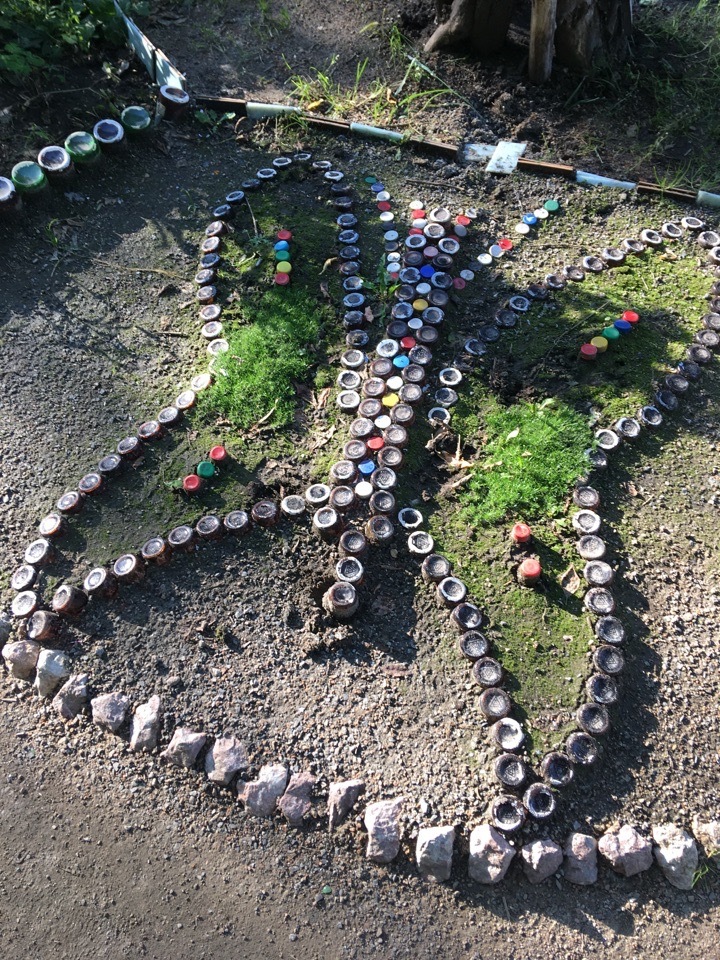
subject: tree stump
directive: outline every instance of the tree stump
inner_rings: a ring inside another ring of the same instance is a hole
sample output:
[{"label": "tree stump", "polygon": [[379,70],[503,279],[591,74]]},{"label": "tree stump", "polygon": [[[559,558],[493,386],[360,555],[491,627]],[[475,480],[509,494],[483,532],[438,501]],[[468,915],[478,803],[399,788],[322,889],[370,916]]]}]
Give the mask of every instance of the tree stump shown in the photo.
[{"label": "tree stump", "polygon": [[555,53],[557,60],[581,72],[587,72],[598,58],[614,56],[626,50],[632,27],[632,0],[557,0],[557,18],[555,38]]},{"label": "tree stump", "polygon": [[473,52],[483,54],[495,53],[503,47],[515,5],[515,0],[453,0],[448,20],[440,24],[426,44],[424,49],[426,53],[466,42]]}]

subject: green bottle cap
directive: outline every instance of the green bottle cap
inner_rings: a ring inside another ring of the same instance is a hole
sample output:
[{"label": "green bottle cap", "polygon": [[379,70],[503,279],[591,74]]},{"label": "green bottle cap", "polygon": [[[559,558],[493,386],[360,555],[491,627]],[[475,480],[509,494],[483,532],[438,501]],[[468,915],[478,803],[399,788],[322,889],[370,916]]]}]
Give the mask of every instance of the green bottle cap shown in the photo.
[{"label": "green bottle cap", "polygon": [[65,148],[73,161],[79,164],[86,164],[91,163],[98,159],[100,154],[98,145],[96,140],[90,133],[83,131],[77,131],[70,134],[65,141]]},{"label": "green bottle cap", "polygon": [[366,184],[372,185],[376,183],[377,182],[377,178],[373,176],[368,176],[364,178]]},{"label": "green bottle cap", "polygon": [[36,193],[46,187],[47,183],[46,177],[41,168],[35,161],[21,161],[12,168],[11,175],[12,182],[19,193]]},{"label": "green bottle cap", "polygon": [[557,212],[560,206],[558,201],[553,199],[549,199],[544,204],[544,208],[549,212]]},{"label": "green bottle cap", "polygon": [[617,341],[621,335],[619,331],[613,326],[607,326],[602,331],[602,335],[607,341],[612,342]]},{"label": "green bottle cap", "polygon": [[131,133],[138,133],[147,131],[150,127],[151,123],[151,117],[147,110],[140,106],[130,106],[123,110],[120,119],[125,130]]},{"label": "green bottle cap", "polygon": [[275,257],[276,261],[285,261],[290,262],[291,258],[289,251],[285,250],[279,250],[275,252]]},{"label": "green bottle cap", "polygon": [[203,479],[211,479],[215,474],[215,466],[211,461],[205,460],[207,461],[202,461],[197,465],[196,474]]}]

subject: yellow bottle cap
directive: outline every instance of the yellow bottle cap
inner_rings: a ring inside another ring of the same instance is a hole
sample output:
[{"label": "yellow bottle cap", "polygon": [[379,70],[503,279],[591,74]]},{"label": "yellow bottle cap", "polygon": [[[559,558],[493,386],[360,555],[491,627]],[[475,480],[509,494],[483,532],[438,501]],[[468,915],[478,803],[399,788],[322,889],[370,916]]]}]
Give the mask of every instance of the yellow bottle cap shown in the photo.
[{"label": "yellow bottle cap", "polygon": [[604,336],[598,336],[591,339],[590,343],[597,349],[598,353],[603,353],[607,350],[608,346],[608,341]]},{"label": "yellow bottle cap", "polygon": [[428,308],[429,305],[427,301],[423,299],[416,299],[412,304],[414,311],[421,312]]},{"label": "yellow bottle cap", "polygon": [[387,407],[394,407],[399,401],[399,396],[394,393],[390,393],[385,395],[382,399],[382,404]]},{"label": "yellow bottle cap", "polygon": [[290,262],[280,262],[275,265],[276,271],[280,273],[285,273],[289,274],[292,270],[292,266]]}]

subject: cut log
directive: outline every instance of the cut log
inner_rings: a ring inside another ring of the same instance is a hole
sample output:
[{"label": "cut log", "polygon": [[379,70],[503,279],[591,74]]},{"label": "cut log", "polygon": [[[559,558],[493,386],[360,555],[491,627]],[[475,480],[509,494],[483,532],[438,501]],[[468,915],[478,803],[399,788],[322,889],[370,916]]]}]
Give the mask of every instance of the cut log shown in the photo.
[{"label": "cut log", "polygon": [[547,81],[551,75],[553,62],[556,19],[558,0],[532,0],[532,14],[529,53],[529,78],[532,83],[541,84]]}]

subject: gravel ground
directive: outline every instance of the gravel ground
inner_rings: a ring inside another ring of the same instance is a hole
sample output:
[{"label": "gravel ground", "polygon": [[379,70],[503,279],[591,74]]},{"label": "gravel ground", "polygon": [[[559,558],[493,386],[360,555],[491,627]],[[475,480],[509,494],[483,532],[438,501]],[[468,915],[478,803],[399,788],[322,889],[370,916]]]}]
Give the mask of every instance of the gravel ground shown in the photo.
[{"label": "gravel ground", "polygon": [[[656,871],[626,882],[603,870],[597,888],[580,890],[559,879],[532,889],[514,865],[509,880],[498,890],[481,890],[466,881],[466,831],[448,888],[428,888],[414,873],[411,841],[388,870],[365,864],[359,819],[329,838],[318,820],[299,832],[247,818],[230,793],[130,751],[123,740],[105,736],[84,721],[66,724],[15,685],[3,679],[2,914],[6,943],[16,956],[219,956],[232,949],[248,957],[404,956],[578,957],[712,956],[718,929],[718,877],[712,872],[690,893],[675,892]],[[74,633],[73,654],[98,691],[120,687],[136,702],[157,691],[166,704],[164,741],[177,722],[243,736],[254,764],[282,759],[326,778],[364,774],[370,798],[406,793],[408,838],[419,822],[478,823],[488,796],[468,754],[479,724],[467,696],[466,675],[433,656],[444,635],[436,610],[401,560],[388,555],[371,569],[371,605],[357,628],[329,627],[317,606],[330,555],[302,532],[283,527],[260,549],[207,548],[200,564],[179,563],[124,596],[118,607],[88,614]],[[124,431],[174,396],[196,368],[199,347],[178,321],[205,207],[251,162],[227,145],[196,145],[169,133],[169,155],[136,151],[77,188],[86,200],[35,212],[19,238],[2,226],[1,244],[12,249],[14,282],[5,299],[3,416],[0,422],[0,540],[5,574],[13,569],[39,517]],[[621,597],[639,620],[615,731],[601,766],[572,790],[552,833],[559,839],[575,823],[595,829],[619,819],[640,825],[718,815],[718,696],[714,666],[719,635],[718,554],[713,522],[717,514],[718,379],[714,372],[687,408],[685,428],[634,478],[640,494],[614,500],[611,517],[629,553]],[[498,215],[538,197],[538,181],[486,187],[487,207]],[[146,496],[153,481],[139,479],[115,502],[106,526],[111,537],[128,536],[127,505]],[[570,222],[534,256],[532,273],[574,241]],[[168,507],[162,504],[131,520],[138,545]],[[471,180],[464,173],[435,188],[437,197],[461,197]],[[355,159],[359,169],[390,155],[363,146]],[[81,566],[95,534],[73,541]],[[49,220],[62,232],[59,245],[45,243]],[[135,272],[138,265],[166,270],[184,279]],[[422,163],[395,175],[428,176]],[[318,635],[329,649],[307,656]],[[563,198],[571,205],[578,192],[569,187]]]}]

